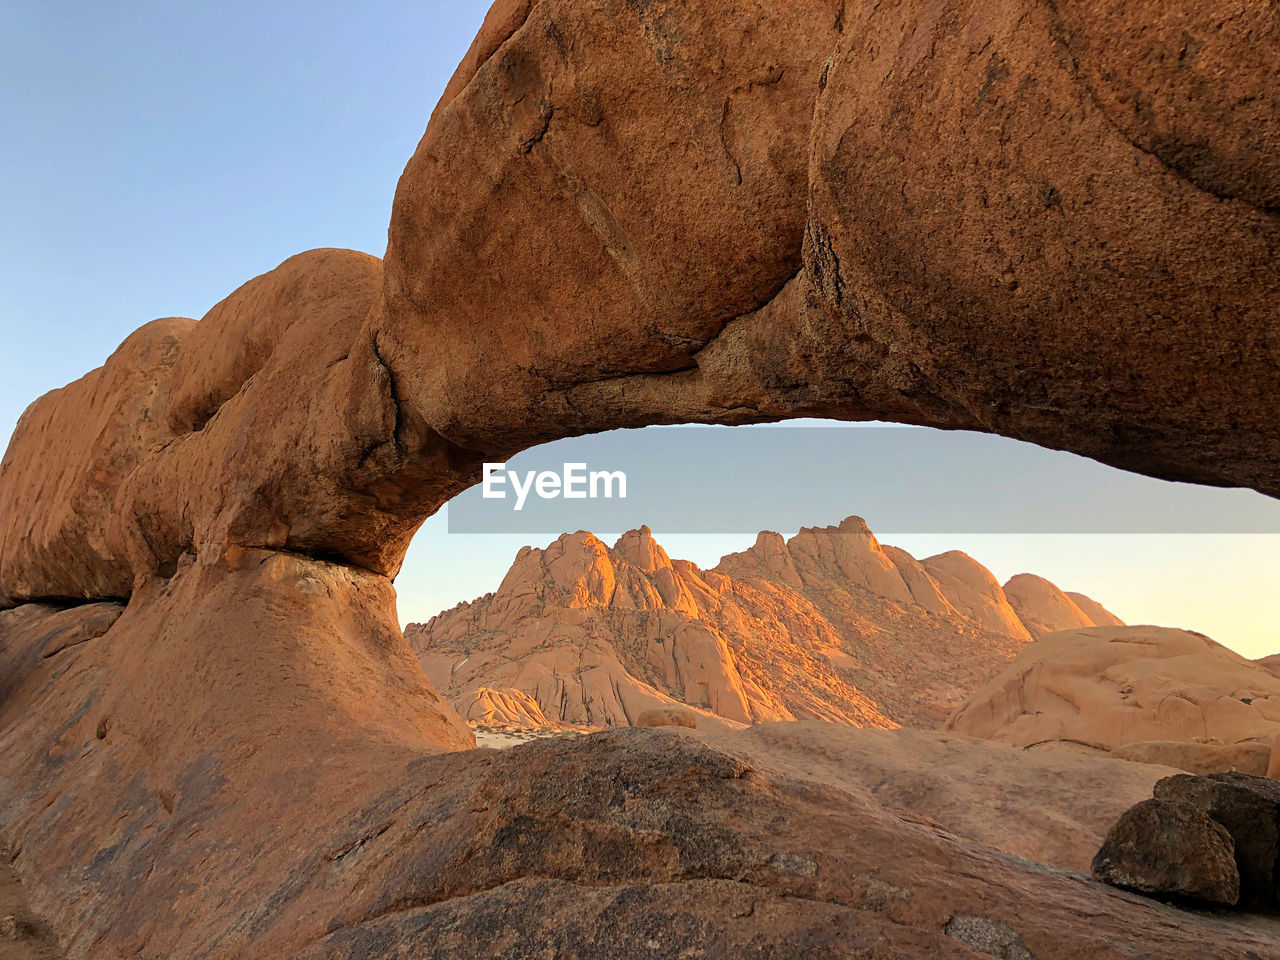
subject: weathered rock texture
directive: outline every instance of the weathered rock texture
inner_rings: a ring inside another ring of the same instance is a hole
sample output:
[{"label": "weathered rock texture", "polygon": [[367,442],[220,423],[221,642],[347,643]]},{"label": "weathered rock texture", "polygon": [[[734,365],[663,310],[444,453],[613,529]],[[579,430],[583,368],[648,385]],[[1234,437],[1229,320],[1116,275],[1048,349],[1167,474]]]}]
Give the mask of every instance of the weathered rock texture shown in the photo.
[{"label": "weathered rock texture", "polygon": [[[634,955],[670,930],[714,956],[782,948],[793,955],[971,956],[975,948],[1046,957],[1275,955],[1274,935],[1167,912],[1072,875],[1033,869],[835,792],[765,773],[661,731],[441,757],[472,742],[464,723],[431,689],[395,624],[391,581],[414,529],[492,461],[552,437],[663,421],[749,422],[810,414],[996,431],[1158,475],[1280,492],[1280,438],[1275,430],[1279,235],[1276,19],[1266,6],[954,0],[850,6],[836,0],[679,4],[625,0],[499,0],[438,105],[396,192],[385,261],[333,249],[302,254],[236,291],[201,321],[161,320],[141,328],[97,371],[33,404],[0,463],[0,609],[0,655],[8,667],[0,713],[0,809],[33,899],[75,957],[393,956],[410,950],[515,956],[526,942],[551,943],[558,955]],[[1012,626],[968,564],[951,557],[925,572],[967,586],[964,613]],[[1219,711],[1170,696],[1168,709],[1192,724]]]},{"label": "weathered rock texture", "polygon": [[1270,767],[1272,747],[1268,742],[1246,741],[1229,745],[1191,741],[1141,741],[1127,744],[1112,751],[1113,757],[1137,762],[1165,765],[1196,774],[1209,774],[1228,771],[1235,771],[1256,776],[1266,776]]},{"label": "weathered rock texture", "polygon": [[1068,755],[1021,751],[1005,745],[947,733],[906,729],[879,730],[808,721],[796,723],[764,723],[742,732],[700,730],[698,739],[800,780],[833,786],[855,795],[870,794],[879,804],[909,819],[924,818],[946,831],[1014,857],[1085,873],[1108,830],[1127,808],[1151,796],[1154,786],[1169,774],[1169,768],[1126,763],[1101,755]]},{"label": "weathered rock texture", "polygon": [[[1274,215],[1275,25],[1263,15],[1181,5],[1176,23],[1152,3],[1126,11],[1119,41],[1091,25],[1103,12],[1079,2],[1060,12],[1021,0],[847,8],[836,0],[643,7],[616,0],[501,0],[451,83],[397,189],[385,266],[352,251],[309,251],[239,289],[198,324],[176,319],[147,325],[100,371],[41,400],[25,417],[4,464],[2,594],[14,600],[128,595],[134,579],[169,570],[183,552],[234,543],[307,552],[393,573],[414,527],[474,478],[479,462],[554,437],[619,426],[688,420],[739,422],[809,414],[889,419],[1000,432],[1167,476],[1280,491],[1271,420],[1280,226]],[[1226,57],[1232,65],[1228,90],[1206,80]],[[1249,135],[1224,133],[1235,116],[1248,117]]]},{"label": "weathered rock texture", "polygon": [[[1060,10],[1023,0],[882,6],[813,2],[731,8],[545,2],[500,4],[445,95],[399,186],[388,248],[386,328],[397,340],[389,356],[421,421],[467,447],[657,420],[743,420],[810,413],[903,420],[997,431],[1168,476],[1277,489],[1270,407],[1280,234],[1269,193],[1280,126],[1274,93],[1276,29],[1269,16],[1180,3],[1175,17],[1149,2],[1113,18],[1095,3]],[[1232,63],[1230,84],[1218,82],[1222,60]]]},{"label": "weathered rock texture", "polygon": [[674,708],[654,708],[643,712],[637,717],[635,725],[643,727],[681,727],[696,729],[698,725],[696,715],[691,711]]},{"label": "weathered rock texture", "polygon": [[1176,800],[1153,798],[1141,802],[1124,813],[1108,833],[1093,862],[1092,871],[1094,877],[1110,884],[1148,894],[1233,906],[1239,901],[1240,879],[1235,863],[1232,838],[1226,829],[1194,805]]},{"label": "weathered rock texture", "polygon": [[[991,573],[963,553],[949,553],[919,561],[900,549],[883,546],[856,516],[835,527],[804,529],[789,541],[774,533],[761,533],[752,549],[724,557],[712,571],[669,557],[647,528],[625,534],[611,549],[588,532],[565,534],[544,550],[522,549],[497,591],[405,630],[431,681],[467,719],[522,725],[530,720],[611,726],[633,723],[640,712],[676,701],[735,724],[812,717],[860,726],[938,726],[958,703],[1001,667],[1031,636]],[[1094,623],[1076,607],[1073,622]]]},{"label": "weathered rock texture", "polygon": [[1200,777],[1181,775],[1157,781],[1153,791],[1156,798],[1188,803],[1205,813],[1224,828],[1231,836],[1235,861],[1239,871],[1241,902],[1251,906],[1274,907],[1280,903],[1280,783],[1267,778],[1234,773]]},{"label": "weathered rock texture", "polygon": [[24,892],[10,864],[12,854],[7,847],[0,845],[0,960],[65,960],[56,939],[43,921],[31,912]]},{"label": "weathered rock texture", "polygon": [[1268,402],[1277,356],[1273,307],[1280,288],[1280,221],[1275,216],[1275,148],[1280,139],[1280,99],[1274,95],[1280,29],[1271,11],[1197,3],[999,2],[911,0],[891,7],[863,3],[850,8],[816,107],[810,153],[809,276],[821,275],[823,296],[893,357],[903,383],[964,411],[983,427],[1137,468],[1200,482],[1245,481],[1275,494],[1276,433]]},{"label": "weathered rock texture", "polygon": [[[1025,748],[1062,741],[1108,751],[1124,747],[1163,764],[1179,760],[1174,752],[1154,753],[1138,745],[1160,740],[1217,746],[1222,771],[1237,765],[1240,755],[1270,749],[1280,728],[1280,679],[1200,634],[1165,628],[1137,626],[1088,628],[1051,634],[1024,648],[1000,674],[976,693],[948,719],[947,729]],[[1195,765],[1208,761],[1207,752],[1188,747],[1185,758]]]},{"label": "weathered rock texture", "polygon": [[1280,654],[1274,654],[1269,656],[1257,659],[1253,662],[1261,668],[1274,675],[1280,676]]},{"label": "weathered rock texture", "polygon": [[164,398],[183,340],[197,324],[177,318],[149,323],[130,336],[100,368],[33,403],[20,419],[0,468],[0,605],[8,606],[26,599],[65,601],[129,597],[134,582],[120,546],[110,543],[110,529],[125,507],[117,502],[120,487],[155,446],[172,437],[166,423]]}]

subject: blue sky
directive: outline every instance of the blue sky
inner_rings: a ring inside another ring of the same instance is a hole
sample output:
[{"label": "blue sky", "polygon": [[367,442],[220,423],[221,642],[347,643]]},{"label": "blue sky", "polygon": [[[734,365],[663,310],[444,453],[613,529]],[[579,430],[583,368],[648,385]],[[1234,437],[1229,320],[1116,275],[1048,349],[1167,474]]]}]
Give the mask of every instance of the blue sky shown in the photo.
[{"label": "blue sky", "polygon": [[[238,285],[304,248],[339,245],[382,255],[394,186],[447,79],[482,21],[487,4],[470,2],[262,3],[57,2],[0,0],[0,124],[5,132],[0,174],[0,436],[7,437],[27,402],[97,366],[133,329],[158,316],[199,316]],[[1157,622],[1199,629],[1253,657],[1280,649],[1277,538],[1256,536],[924,536],[890,538],[918,555],[964,548],[1004,578],[1027,569],[1094,596],[1131,622]],[[417,620],[494,588],[525,537],[447,535],[443,515],[426,524],[398,581],[402,620]],[[746,547],[753,537],[666,535],[657,517],[651,524],[674,555],[712,566],[721,553]],[[762,505],[759,527],[772,527],[767,505]],[[840,516],[820,516],[814,524],[837,522]]]},{"label": "blue sky", "polygon": [[215,4],[0,0],[0,127],[6,132],[0,156],[0,320],[5,345],[0,364],[0,433],[7,437],[29,400],[96,367],[134,329],[157,316],[198,316],[246,280],[304,249],[340,245],[382,255],[394,186],[446,81],[483,20],[486,4],[471,2],[222,2]]}]

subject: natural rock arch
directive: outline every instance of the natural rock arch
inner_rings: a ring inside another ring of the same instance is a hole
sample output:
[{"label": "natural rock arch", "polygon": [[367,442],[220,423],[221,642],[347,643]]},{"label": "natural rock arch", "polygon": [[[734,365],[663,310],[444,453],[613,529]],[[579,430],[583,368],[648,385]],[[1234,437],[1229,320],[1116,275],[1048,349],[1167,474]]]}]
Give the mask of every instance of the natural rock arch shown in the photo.
[{"label": "natural rock arch", "polygon": [[[12,520],[0,534],[0,597],[127,596],[131,582],[171,568],[182,554],[245,546],[293,551],[393,573],[415,526],[474,478],[477,462],[566,435],[659,422],[748,422],[802,415],[884,419],[1003,433],[1158,475],[1276,492],[1273,376],[1280,356],[1277,119],[1264,52],[1280,41],[1274,17],[1183,11],[1198,63],[1232,59],[1231,95],[1206,87],[1177,100],[1196,79],[1160,5],[1129,6],[1120,18],[1134,43],[1119,47],[1090,33],[1092,4],[901,7],[888,11],[823,0],[735,7],[732,14],[604,0],[589,4],[499,2],[447,90],[397,189],[385,264],[354,252],[312,251],[241,287],[200,322],[158,320],[131,337],[104,369],[37,402],[22,421],[7,456],[0,503]],[[1130,119],[1093,87],[1099,70],[1138,76],[1125,50],[1150,47],[1170,57],[1159,104]],[[1231,43],[1250,30],[1259,68],[1242,70]],[[1250,136],[1239,134],[1234,111],[1249,112]]]},{"label": "natural rock arch", "polygon": [[[488,891],[550,861],[562,883],[733,878],[850,905],[869,893],[825,888],[805,860],[720,859],[689,867],[708,822],[665,822],[664,854],[621,840],[617,873],[590,838],[631,836],[589,807],[599,792],[569,752],[544,751],[586,800],[572,843],[547,825],[563,856],[525,848],[502,831],[551,813],[512,798],[485,760],[430,760],[430,753],[471,745],[469,731],[428,685],[399,634],[390,579],[420,521],[477,478],[479,464],[542,441],[614,427],[685,421],[740,423],[805,415],[878,419],[998,432],[1167,477],[1280,491],[1274,418],[1280,294],[1280,138],[1274,72],[1280,29],[1262,8],[1228,15],[1207,4],[1145,2],[847,4],[838,0],[677,4],[611,0],[500,0],[442,98],[396,192],[386,260],[335,250],[302,253],[236,291],[201,320],[163,319],[141,328],[96,372],[37,401],[22,418],[0,470],[0,633],[5,636],[4,799],[41,906],[79,955],[291,955],[331,931],[368,928],[379,915]],[[665,762],[648,746],[599,761],[643,795],[664,765],[697,771],[728,807],[753,790],[732,760],[683,747]],[[940,931],[947,908],[983,894],[945,891],[896,922]],[[1096,922],[1122,932],[1159,924],[1140,908],[1110,904]],[[779,816],[818,817],[809,799],[783,784]],[[416,843],[405,809],[457,833]],[[771,828],[746,817],[737,849],[757,851]],[[405,850],[361,861],[388,829]],[[1047,903],[1046,881],[1026,872],[1023,895]],[[1050,909],[1032,937],[1060,938]],[[433,808],[424,781],[462,806]],[[807,900],[786,916],[817,923]],[[1008,868],[983,861],[981,886]]]}]

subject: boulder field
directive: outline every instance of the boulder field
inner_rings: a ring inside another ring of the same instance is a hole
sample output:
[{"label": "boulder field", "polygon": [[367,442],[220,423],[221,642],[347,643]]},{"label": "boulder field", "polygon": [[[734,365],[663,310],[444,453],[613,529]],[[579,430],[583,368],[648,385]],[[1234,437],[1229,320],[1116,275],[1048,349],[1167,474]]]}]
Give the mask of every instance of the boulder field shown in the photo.
[{"label": "boulder field", "polygon": [[37,400],[22,417],[0,466],[0,822],[32,904],[73,958],[653,957],[695,949],[705,956],[1264,958],[1280,955],[1280,930],[1272,921],[1179,911],[1105,886],[1060,865],[1035,865],[850,788],[779,770],[695,731],[625,730],[488,752],[430,684],[397,626],[391,582],[416,527],[494,461],[537,443],[604,429],[686,421],[744,423],[811,415],[998,432],[1158,476],[1280,493],[1280,439],[1274,427],[1280,286],[1280,108],[1275,94],[1280,25],[1266,6],[1088,0],[975,2],[499,0],[441,98],[396,190],[384,259],[336,249],[305,252],[233,292],[199,321],[171,317],[142,325],[98,370]]}]

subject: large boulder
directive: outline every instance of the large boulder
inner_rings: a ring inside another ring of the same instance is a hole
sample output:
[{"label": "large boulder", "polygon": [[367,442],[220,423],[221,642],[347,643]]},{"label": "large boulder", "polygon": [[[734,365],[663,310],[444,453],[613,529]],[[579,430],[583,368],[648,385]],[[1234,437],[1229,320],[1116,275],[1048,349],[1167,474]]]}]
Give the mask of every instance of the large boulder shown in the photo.
[{"label": "large boulder", "polygon": [[1144,626],[1090,628],[1049,634],[1023,649],[1006,667],[950,716],[947,729],[1023,747],[1066,741],[1106,751],[1145,741],[1180,741],[1231,746],[1249,743],[1270,744],[1280,730],[1280,679],[1202,635],[1182,630]]},{"label": "large boulder", "polygon": [[1174,800],[1152,798],[1137,804],[1124,813],[1108,833],[1092,864],[1092,876],[1109,884],[1147,894],[1234,906],[1240,898],[1240,879],[1235,862],[1232,839],[1227,830],[1194,805]]},{"label": "large boulder", "polygon": [[1227,830],[1233,840],[1235,860],[1239,871],[1241,902],[1249,905],[1271,907],[1280,903],[1280,781],[1240,773],[1225,773],[1206,776],[1180,775],[1160,780],[1154,787],[1154,797],[1192,804]]}]

